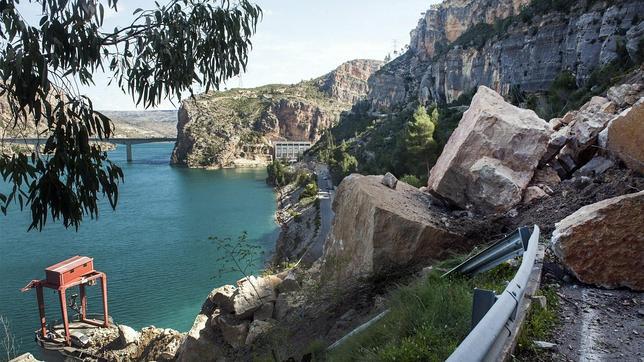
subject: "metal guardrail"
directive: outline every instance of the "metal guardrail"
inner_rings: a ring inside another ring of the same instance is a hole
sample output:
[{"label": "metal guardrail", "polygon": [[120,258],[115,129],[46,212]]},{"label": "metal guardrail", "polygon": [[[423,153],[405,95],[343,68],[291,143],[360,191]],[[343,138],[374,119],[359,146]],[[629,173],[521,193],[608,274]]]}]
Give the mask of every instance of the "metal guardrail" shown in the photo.
[{"label": "metal guardrail", "polygon": [[447,360],[451,362],[478,361],[497,361],[508,339],[512,335],[513,325],[517,322],[515,313],[523,300],[527,285],[536,260],[540,233],[539,227],[535,225],[528,241],[521,265],[514,277],[502,293],[468,335]]},{"label": "metal guardrail", "polygon": [[457,273],[467,275],[471,275],[476,274],[490,270],[507,260],[520,256],[527,250],[531,230],[527,227],[520,227],[517,231],[493,244],[475,255],[469,258],[443,275],[445,277],[453,273]]}]

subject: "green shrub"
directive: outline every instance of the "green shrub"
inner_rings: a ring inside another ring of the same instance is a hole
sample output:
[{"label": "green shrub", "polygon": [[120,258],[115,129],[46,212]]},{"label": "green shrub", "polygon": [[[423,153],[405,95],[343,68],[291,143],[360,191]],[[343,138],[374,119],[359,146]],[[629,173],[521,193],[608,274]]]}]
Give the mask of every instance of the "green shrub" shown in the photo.
[{"label": "green shrub", "polygon": [[553,331],[558,321],[557,314],[558,307],[559,307],[555,289],[547,287],[537,291],[536,295],[544,295],[546,298],[546,308],[542,308],[538,303],[532,303],[526,319],[518,337],[517,346],[514,354],[518,360],[528,360],[532,361],[549,360],[547,357],[541,358],[542,350],[537,349],[532,342],[536,340],[546,341],[552,337]]},{"label": "green shrub", "polygon": [[292,172],[289,172],[288,167],[278,160],[275,160],[267,166],[267,173],[268,175],[266,181],[269,184],[273,186],[280,187],[284,186],[290,183],[294,180],[295,176]]},{"label": "green shrub", "polygon": [[311,182],[304,187],[304,191],[300,194],[299,199],[300,200],[307,198],[313,197],[317,197],[318,191],[318,187],[316,183],[315,182]]},{"label": "green shrub", "polygon": [[399,179],[399,180],[417,188],[424,186],[421,180],[417,177],[413,175],[405,175]]},{"label": "green shrub", "polygon": [[311,173],[305,170],[298,170],[295,177],[295,182],[298,187],[303,187],[307,186],[310,182],[315,182],[315,176]]}]

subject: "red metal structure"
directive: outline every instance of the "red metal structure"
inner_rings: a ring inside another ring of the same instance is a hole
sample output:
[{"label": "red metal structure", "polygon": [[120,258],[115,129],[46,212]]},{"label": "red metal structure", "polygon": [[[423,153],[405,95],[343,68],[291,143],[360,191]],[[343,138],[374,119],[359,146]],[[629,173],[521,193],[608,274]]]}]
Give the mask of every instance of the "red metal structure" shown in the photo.
[{"label": "red metal structure", "polygon": [[[107,278],[105,273],[94,270],[93,262],[93,258],[78,255],[53,265],[45,269],[46,278],[42,280],[32,280],[28,285],[20,290],[24,292],[36,288],[41,327],[41,338],[47,339],[47,330],[45,314],[45,307],[43,295],[43,288],[50,288],[58,291],[59,295],[61,312],[65,331],[65,340],[67,345],[71,346],[67,308],[66,289],[79,285],[81,303],[80,316],[80,321],[92,325],[105,327],[109,327],[107,296]],[[99,278],[101,282],[104,320],[102,321],[87,319],[87,303],[86,286],[95,284]]]}]

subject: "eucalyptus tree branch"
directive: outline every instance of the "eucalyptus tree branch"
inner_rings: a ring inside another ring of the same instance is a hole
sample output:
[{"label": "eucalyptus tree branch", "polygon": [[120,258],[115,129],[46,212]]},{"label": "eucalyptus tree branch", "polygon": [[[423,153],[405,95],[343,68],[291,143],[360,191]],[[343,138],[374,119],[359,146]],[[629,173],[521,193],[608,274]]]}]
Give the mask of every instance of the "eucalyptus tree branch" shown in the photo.
[{"label": "eucalyptus tree branch", "polygon": [[0,212],[6,213],[8,207],[17,202],[21,207],[30,206],[32,213],[32,228],[42,229],[49,218],[77,228],[85,215],[98,217],[97,199],[104,194],[113,209],[118,201],[118,185],[123,177],[121,169],[109,161],[106,153],[89,143],[90,138],[110,138],[113,126],[110,119],[94,109],[92,100],[81,93],[78,85],[94,85],[94,71],[101,70],[111,73],[110,84],[113,80],[123,92],[131,96],[137,105],[153,108],[164,99],[180,99],[183,92],[193,92],[193,83],[209,88],[218,88],[221,83],[245,70],[252,36],[261,17],[261,9],[246,0],[220,0],[218,6],[211,0],[172,0],[165,6],[157,5],[156,9],[135,11],[131,25],[111,32],[102,31],[105,5],[117,11],[117,0],[25,0],[41,6],[42,16],[37,26],[28,23],[17,9],[18,0],[0,0],[0,96],[6,98],[15,125],[21,120],[33,124],[37,133],[41,121],[45,121],[48,137],[44,146],[44,157],[0,154],[0,177],[9,183],[9,193],[0,194]]}]

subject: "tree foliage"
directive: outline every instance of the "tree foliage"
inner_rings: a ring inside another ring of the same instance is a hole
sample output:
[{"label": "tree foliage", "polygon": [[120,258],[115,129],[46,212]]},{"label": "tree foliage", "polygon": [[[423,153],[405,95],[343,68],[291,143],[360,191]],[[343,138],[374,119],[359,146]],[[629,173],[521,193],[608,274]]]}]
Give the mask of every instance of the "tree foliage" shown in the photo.
[{"label": "tree foliage", "polygon": [[103,193],[113,209],[118,202],[118,186],[124,174],[92,140],[109,139],[113,132],[113,126],[109,118],[94,109],[91,99],[81,94],[78,85],[93,85],[94,72],[103,71],[110,75],[110,82],[132,97],[138,106],[153,107],[165,99],[180,100],[183,93],[193,94],[193,84],[204,86],[206,90],[219,87],[222,82],[245,69],[252,36],[261,17],[261,9],[246,0],[172,0],[151,10],[135,9],[131,25],[106,31],[103,22],[106,7],[118,12],[117,0],[26,0],[24,5],[39,6],[42,15],[38,24],[30,24],[18,10],[19,0],[0,0],[0,96],[6,98],[14,127],[45,129],[44,152],[25,155],[0,155],[0,175],[9,185],[8,193],[0,195],[0,209],[4,214],[12,203],[31,207],[32,221],[30,228],[42,229],[50,214],[53,221],[62,219],[63,225],[78,227],[84,216],[98,217],[98,197]]},{"label": "tree foliage", "polygon": [[276,159],[267,166],[267,173],[268,175],[266,180],[268,184],[277,187],[281,187],[285,186],[291,182],[293,178],[292,173],[288,171],[287,166],[280,161]]},{"label": "tree foliage", "polygon": [[431,115],[427,113],[425,106],[418,106],[410,121],[406,126],[405,135],[405,145],[407,152],[411,154],[414,159],[423,160],[428,173],[433,157],[435,159],[436,143],[433,137],[435,128],[438,121],[438,111],[435,107],[431,112]]}]

